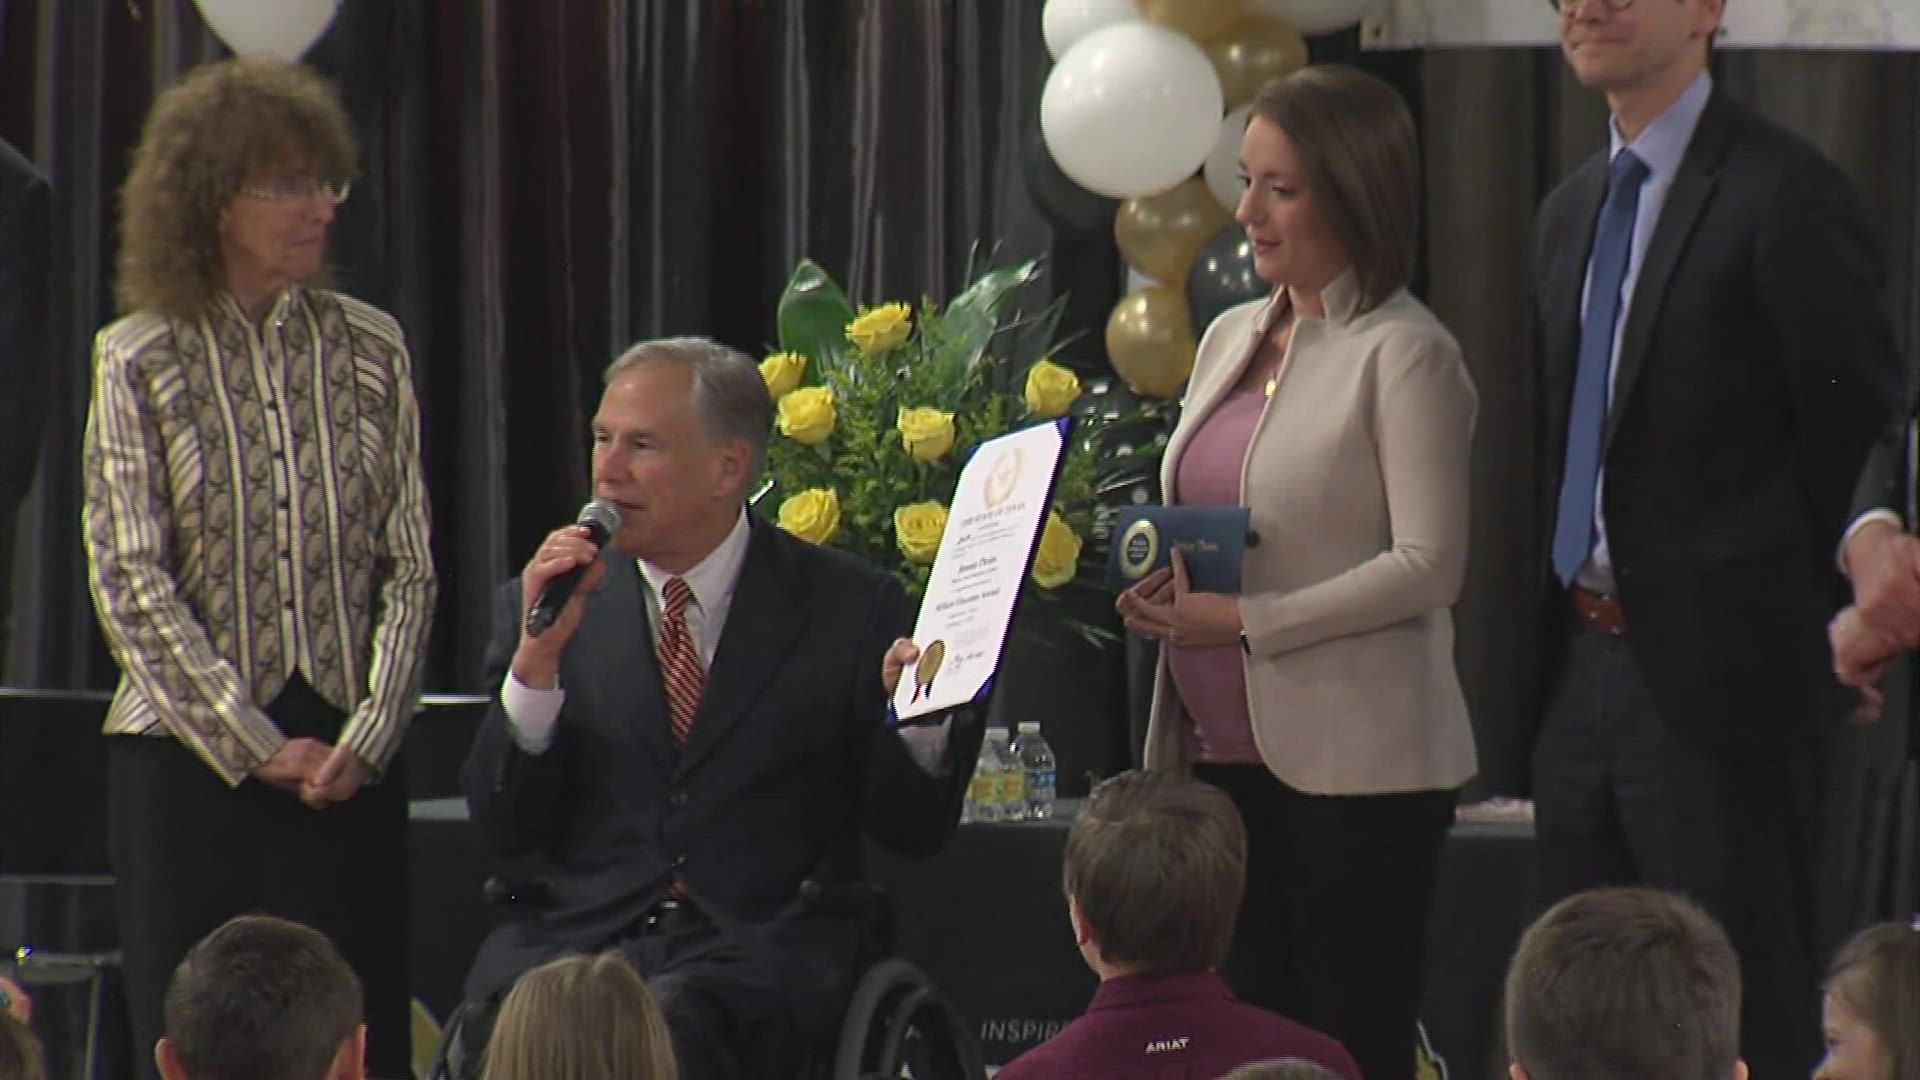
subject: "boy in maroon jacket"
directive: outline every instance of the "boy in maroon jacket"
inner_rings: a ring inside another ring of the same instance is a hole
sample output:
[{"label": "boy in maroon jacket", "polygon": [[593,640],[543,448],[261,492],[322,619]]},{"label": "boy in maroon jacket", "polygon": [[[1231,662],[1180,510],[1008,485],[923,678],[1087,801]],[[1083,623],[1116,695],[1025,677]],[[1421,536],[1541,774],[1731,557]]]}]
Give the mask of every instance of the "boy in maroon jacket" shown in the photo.
[{"label": "boy in maroon jacket", "polygon": [[1350,1080],[1361,1076],[1343,1046],[1322,1034],[1237,1000],[1214,970],[1227,952],[1242,896],[1247,838],[1236,808],[1221,790],[1177,772],[1134,770],[1101,783],[1071,828],[1065,851],[1064,881],[1070,917],[1083,958],[1102,981],[1086,1013],[1050,1040],[1022,1055],[997,1073],[998,1080],[1211,1080],[1247,1062],[1296,1056],[1324,1064]]}]

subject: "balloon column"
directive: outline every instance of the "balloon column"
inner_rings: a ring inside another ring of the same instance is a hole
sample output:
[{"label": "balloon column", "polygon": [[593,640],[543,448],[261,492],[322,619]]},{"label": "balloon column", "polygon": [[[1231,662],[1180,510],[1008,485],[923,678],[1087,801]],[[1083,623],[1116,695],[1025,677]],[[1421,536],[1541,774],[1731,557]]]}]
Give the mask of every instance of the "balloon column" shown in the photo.
[{"label": "balloon column", "polygon": [[1041,12],[1043,34],[1055,64],[1045,85],[1039,111],[1040,142],[1058,170],[1029,167],[1029,175],[1044,177],[1042,204],[1076,227],[1112,203],[1115,239],[1138,284],[1115,307],[1104,330],[1108,357],[1131,391],[1147,398],[1177,398],[1193,366],[1198,335],[1224,309],[1265,292],[1252,270],[1251,251],[1231,217],[1239,200],[1238,147],[1250,102],[1262,85],[1307,63],[1308,51],[1302,34],[1346,30],[1379,6],[1382,0],[1047,0]]}]

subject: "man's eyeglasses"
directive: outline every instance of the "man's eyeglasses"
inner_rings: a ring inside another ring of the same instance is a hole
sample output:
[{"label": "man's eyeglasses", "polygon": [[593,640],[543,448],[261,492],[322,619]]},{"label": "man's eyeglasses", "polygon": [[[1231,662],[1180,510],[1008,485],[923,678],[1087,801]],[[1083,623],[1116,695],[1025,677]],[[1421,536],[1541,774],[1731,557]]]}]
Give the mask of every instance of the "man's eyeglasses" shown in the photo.
[{"label": "man's eyeglasses", "polygon": [[1616,13],[1621,12],[1632,6],[1634,0],[1547,0],[1554,10],[1563,14],[1577,12],[1588,4],[1599,4],[1610,12]]},{"label": "man's eyeglasses", "polygon": [[282,178],[265,185],[248,185],[240,188],[240,194],[250,197],[279,202],[295,202],[310,201],[323,197],[333,205],[338,205],[346,200],[351,190],[351,180],[325,180],[310,178]]}]

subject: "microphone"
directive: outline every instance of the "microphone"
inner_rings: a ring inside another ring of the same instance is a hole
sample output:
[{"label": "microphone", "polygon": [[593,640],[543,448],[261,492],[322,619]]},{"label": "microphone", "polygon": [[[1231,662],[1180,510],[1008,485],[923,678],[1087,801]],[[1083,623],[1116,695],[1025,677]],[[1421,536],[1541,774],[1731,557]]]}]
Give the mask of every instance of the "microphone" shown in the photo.
[{"label": "microphone", "polygon": [[[525,618],[524,627],[529,636],[538,636],[554,623],[577,588],[587,569],[586,565],[576,567],[547,582]],[[587,538],[596,549],[604,546],[618,530],[620,523],[618,509],[608,501],[594,500],[583,506],[578,515],[577,525],[587,530]]]}]

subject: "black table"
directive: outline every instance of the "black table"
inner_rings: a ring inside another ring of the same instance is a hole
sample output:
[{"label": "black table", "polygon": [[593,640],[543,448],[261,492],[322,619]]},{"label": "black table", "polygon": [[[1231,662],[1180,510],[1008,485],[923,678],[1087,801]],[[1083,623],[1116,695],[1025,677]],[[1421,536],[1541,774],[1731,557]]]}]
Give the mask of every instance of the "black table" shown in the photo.
[{"label": "black table", "polygon": [[[925,861],[904,860],[875,848],[869,855],[870,874],[895,900],[898,952],[922,968],[977,1028],[988,1063],[999,1064],[1052,1035],[1081,1012],[1096,986],[1073,942],[1060,885],[1061,853],[1076,801],[1063,799],[1060,816],[1036,823],[963,825],[945,851]],[[1485,1077],[1505,964],[1532,911],[1532,828],[1524,823],[1457,822],[1444,851],[1430,928],[1428,977],[1423,1020],[1431,1042],[1456,1080]],[[486,856],[459,800],[430,800],[413,804],[413,983],[417,997],[442,1018],[457,1002],[466,967],[489,923],[479,895],[487,870]]]}]

